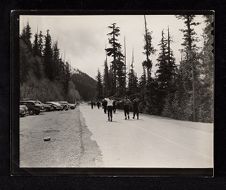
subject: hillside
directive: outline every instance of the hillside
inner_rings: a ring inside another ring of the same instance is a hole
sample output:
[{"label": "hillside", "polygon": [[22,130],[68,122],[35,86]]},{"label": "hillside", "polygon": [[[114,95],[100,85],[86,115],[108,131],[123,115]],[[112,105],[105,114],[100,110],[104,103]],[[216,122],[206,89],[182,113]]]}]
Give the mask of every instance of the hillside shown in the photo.
[{"label": "hillside", "polygon": [[28,98],[31,99],[37,99],[44,102],[49,101],[68,100],[66,101],[73,102],[76,100],[82,99],[87,100],[92,98],[95,94],[95,84],[96,84],[95,80],[90,77],[86,74],[80,71],[77,72],[70,75],[68,79],[56,77],[59,79],[51,80],[47,78],[44,69],[44,64],[43,57],[39,56],[33,54],[32,49],[22,38],[19,42],[20,48],[20,62],[19,60],[20,68],[20,99]]}]

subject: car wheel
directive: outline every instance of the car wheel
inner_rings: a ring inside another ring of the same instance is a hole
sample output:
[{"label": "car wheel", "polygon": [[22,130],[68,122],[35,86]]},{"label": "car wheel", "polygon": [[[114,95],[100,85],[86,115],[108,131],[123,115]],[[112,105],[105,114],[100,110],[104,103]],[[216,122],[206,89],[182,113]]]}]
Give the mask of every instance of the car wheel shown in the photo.
[{"label": "car wheel", "polygon": [[29,115],[33,115],[34,114],[33,110],[29,110]]},{"label": "car wheel", "polygon": [[40,111],[39,113],[37,110],[35,114],[38,115],[39,115]]}]

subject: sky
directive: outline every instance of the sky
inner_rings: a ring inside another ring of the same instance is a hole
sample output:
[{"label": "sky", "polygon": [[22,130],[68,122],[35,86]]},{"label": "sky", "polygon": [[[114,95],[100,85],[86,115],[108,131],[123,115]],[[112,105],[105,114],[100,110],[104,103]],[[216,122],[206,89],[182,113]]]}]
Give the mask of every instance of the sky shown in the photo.
[{"label": "sky", "polygon": [[[145,55],[143,54],[144,38],[144,15],[64,15],[66,16],[60,15],[56,16],[52,15],[20,15],[20,32],[27,22],[31,25],[32,41],[37,30],[42,31],[45,35],[48,28],[53,41],[58,41],[58,45],[63,58],[71,64],[72,68],[79,69],[94,78],[96,77],[98,68],[103,73],[105,57],[106,59],[105,47],[109,47],[107,34],[111,30],[107,27],[113,23],[120,27],[120,34],[119,41],[124,48],[124,37],[126,42],[126,55],[127,70],[129,70],[129,65],[131,64],[133,48],[134,50],[134,67],[138,77],[142,75],[142,63],[145,59]],[[169,27],[173,42],[171,44],[172,49],[178,65],[181,57],[180,49],[182,49],[181,43],[183,42],[183,33],[179,30],[186,27],[185,26],[182,20],[178,20],[174,15],[146,15],[148,29],[152,31],[153,45],[157,51],[151,58],[153,62],[153,73],[157,67],[155,66],[159,53],[159,48],[158,44],[160,43],[162,30],[167,34],[167,28]],[[197,15],[194,20],[201,23],[197,27],[196,25],[195,30],[199,39],[198,46],[201,47],[203,43],[201,35],[205,26],[203,15]],[[110,64],[111,58],[108,58],[108,64]]]}]

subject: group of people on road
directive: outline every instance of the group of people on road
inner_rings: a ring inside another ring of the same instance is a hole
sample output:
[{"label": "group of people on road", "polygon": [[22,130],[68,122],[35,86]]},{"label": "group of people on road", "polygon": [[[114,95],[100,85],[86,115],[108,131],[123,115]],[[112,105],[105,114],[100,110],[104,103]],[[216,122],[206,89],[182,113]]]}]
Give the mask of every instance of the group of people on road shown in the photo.
[{"label": "group of people on road", "polygon": [[135,116],[138,120],[139,118],[139,104],[140,102],[138,98],[133,99],[132,101],[126,96],[125,95],[124,99],[118,100],[116,100],[112,97],[105,98],[101,101],[103,102],[97,101],[96,103],[93,101],[91,101],[91,106],[92,110],[93,108],[96,104],[99,110],[101,104],[102,102],[102,107],[104,111],[105,115],[106,113],[108,117],[108,121],[112,121],[113,115],[113,113],[116,113],[116,109],[117,105],[122,105],[123,107],[125,119],[126,120],[130,119],[130,111],[132,107],[133,115],[133,119],[135,119]]},{"label": "group of people on road", "polygon": [[100,101],[94,102],[96,101],[91,101],[91,107],[93,110],[94,106],[97,106],[98,110],[99,109],[101,105]]}]

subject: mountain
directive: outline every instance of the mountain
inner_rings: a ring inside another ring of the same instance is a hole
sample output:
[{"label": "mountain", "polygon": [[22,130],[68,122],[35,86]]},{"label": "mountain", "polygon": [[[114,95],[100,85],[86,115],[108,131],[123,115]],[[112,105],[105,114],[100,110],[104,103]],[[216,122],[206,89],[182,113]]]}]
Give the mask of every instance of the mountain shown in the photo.
[{"label": "mountain", "polygon": [[85,73],[77,69],[75,69],[71,77],[72,82],[74,83],[75,87],[79,92],[83,100],[87,101],[93,99],[96,95],[96,80],[95,80],[91,77]]}]

